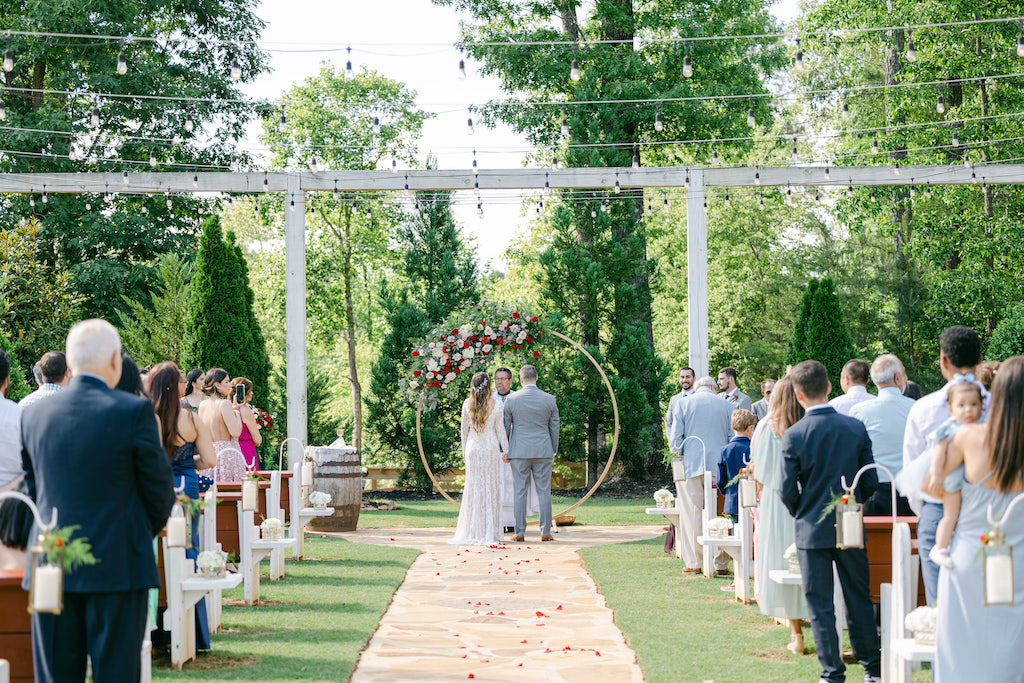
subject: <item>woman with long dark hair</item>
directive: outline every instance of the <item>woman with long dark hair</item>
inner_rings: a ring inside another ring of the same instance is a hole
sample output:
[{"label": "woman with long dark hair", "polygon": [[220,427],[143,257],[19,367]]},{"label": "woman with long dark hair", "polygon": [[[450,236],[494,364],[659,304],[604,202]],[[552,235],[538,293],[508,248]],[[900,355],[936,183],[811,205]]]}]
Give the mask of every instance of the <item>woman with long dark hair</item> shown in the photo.
[{"label": "woman with long dark hair", "polygon": [[449,543],[464,545],[493,545],[502,543],[500,480],[500,466],[501,452],[508,452],[508,440],[504,427],[502,405],[491,397],[490,377],[484,372],[478,372],[472,378],[469,396],[462,405],[461,438],[466,474],[456,531]]},{"label": "woman with long dark hair", "polygon": [[204,392],[206,396],[199,407],[199,417],[209,429],[217,462],[210,471],[199,473],[216,481],[242,481],[246,470],[245,463],[238,439],[242,430],[242,422],[230,399],[233,388],[228,374],[223,368],[211,368],[205,372]]},{"label": "woman with long dark hair", "polygon": [[[147,375],[147,389],[157,416],[161,434],[161,439],[171,463],[176,488],[183,488],[182,494],[193,500],[199,499],[197,467],[208,467],[216,463],[208,428],[189,410],[183,409],[179,389],[181,374],[172,361],[157,364]],[[197,626],[197,648],[209,650],[209,635],[206,616],[205,604],[201,602],[196,608]],[[197,557],[199,545],[198,518],[198,513],[191,520],[192,548],[186,550],[186,557],[193,560]]]},{"label": "woman with long dark hair", "polygon": [[[950,547],[952,567],[940,569],[938,592],[938,624],[936,648],[935,681],[941,683],[972,680],[1005,683],[1022,680],[1020,652],[1024,651],[1024,562],[1015,557],[1013,577],[1013,605],[985,605],[985,586],[980,558],[982,538],[990,529],[986,513],[991,507],[994,520],[1002,518],[1010,503],[1024,488],[1024,356],[1013,356],[1001,364],[993,382],[988,424],[971,423],[963,425],[949,444],[943,470],[936,461],[925,483],[925,492],[934,495],[946,476],[963,463],[965,482],[961,490],[961,510]],[[1022,501],[1000,527],[1007,544],[1020,549],[1024,543],[1024,505]]]},{"label": "woman with long dark hair", "polygon": [[198,413],[199,407],[203,397],[203,388],[205,380],[205,375],[203,371],[197,367],[188,372],[185,378],[186,384],[184,399],[188,406],[193,412]]}]

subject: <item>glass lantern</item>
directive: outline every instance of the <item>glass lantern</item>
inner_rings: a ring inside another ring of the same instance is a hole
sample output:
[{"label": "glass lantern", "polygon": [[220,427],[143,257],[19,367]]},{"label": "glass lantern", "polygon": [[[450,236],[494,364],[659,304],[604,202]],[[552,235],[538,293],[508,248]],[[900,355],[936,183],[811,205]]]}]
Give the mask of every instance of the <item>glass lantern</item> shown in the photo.
[{"label": "glass lantern", "polygon": [[[31,548],[29,565],[30,579],[28,612],[33,613],[45,613],[60,614],[63,606],[63,570],[59,564],[50,561],[42,545],[38,544]],[[43,536],[39,536],[39,542],[43,542]]]},{"label": "glass lantern", "polygon": [[260,484],[255,475],[250,471],[242,480],[242,512],[255,512],[259,506],[259,500]]},{"label": "glass lantern", "polygon": [[756,482],[752,477],[745,476],[738,481],[738,494],[740,507],[747,508],[757,507],[758,503],[757,499]]},{"label": "glass lantern", "polygon": [[301,487],[313,487],[313,462],[307,459],[302,461],[301,472]]},{"label": "glass lantern", "polygon": [[173,506],[171,514],[167,521],[166,528],[166,532],[168,547],[173,548],[191,548],[191,535],[188,520],[188,516],[182,503],[177,501]]},{"label": "glass lantern", "polygon": [[984,606],[1003,605],[1013,606],[1014,602],[1014,575],[1013,568],[1012,547],[1006,543],[1005,536],[997,529],[985,535],[982,547],[983,561]]},{"label": "glass lantern", "polygon": [[[843,502],[836,507],[836,548],[843,549],[864,548],[863,508],[861,504],[854,502]],[[853,496],[843,496],[844,501],[851,500]]]}]

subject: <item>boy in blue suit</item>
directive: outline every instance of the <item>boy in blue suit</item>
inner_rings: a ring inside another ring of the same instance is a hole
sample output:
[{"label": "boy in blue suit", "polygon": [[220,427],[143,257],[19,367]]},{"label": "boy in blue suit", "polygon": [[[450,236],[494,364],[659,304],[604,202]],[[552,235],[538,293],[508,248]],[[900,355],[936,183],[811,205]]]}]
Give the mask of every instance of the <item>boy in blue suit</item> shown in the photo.
[{"label": "boy in blue suit", "polygon": [[757,420],[749,410],[739,409],[732,413],[731,420],[731,428],[735,434],[721,452],[716,481],[716,485],[724,497],[723,513],[729,516],[735,525],[738,520],[738,483],[727,484],[737,476],[740,469],[744,468],[750,457],[750,440]]}]

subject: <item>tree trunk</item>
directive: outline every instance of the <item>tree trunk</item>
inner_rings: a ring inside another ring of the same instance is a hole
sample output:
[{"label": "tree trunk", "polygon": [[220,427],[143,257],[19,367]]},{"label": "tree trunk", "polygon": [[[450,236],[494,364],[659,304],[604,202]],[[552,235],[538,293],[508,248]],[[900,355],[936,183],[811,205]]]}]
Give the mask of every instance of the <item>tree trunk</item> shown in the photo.
[{"label": "tree trunk", "polygon": [[352,389],[353,425],[352,443],[361,453],[362,425],[362,411],[361,386],[358,375],[357,360],[357,343],[352,280],[353,271],[351,231],[352,209],[346,206],[344,221],[344,258],[343,269],[345,300],[345,314],[346,338],[348,351],[349,379]]}]

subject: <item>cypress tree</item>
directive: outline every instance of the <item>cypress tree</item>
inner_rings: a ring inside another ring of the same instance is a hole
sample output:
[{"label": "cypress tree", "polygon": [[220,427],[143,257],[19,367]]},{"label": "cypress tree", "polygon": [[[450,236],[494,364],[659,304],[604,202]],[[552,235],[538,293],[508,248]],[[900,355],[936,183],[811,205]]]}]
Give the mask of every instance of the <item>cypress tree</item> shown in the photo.
[{"label": "cypress tree", "polygon": [[833,387],[833,395],[841,393],[839,378],[843,365],[856,355],[852,338],[844,322],[839,300],[832,279],[826,278],[819,283],[815,290],[806,329],[805,359],[815,359],[822,363],[828,371]]},{"label": "cypress tree", "polygon": [[794,330],[785,362],[789,365],[793,365],[812,357],[807,354],[806,345],[806,338],[807,324],[810,317],[814,295],[819,283],[817,279],[811,278],[802,298],[799,316],[794,326]]},{"label": "cypress tree", "polygon": [[232,376],[244,376],[253,381],[257,404],[268,399],[267,377],[268,361],[261,333],[254,335],[255,320],[252,310],[253,295],[248,285],[246,268],[239,249],[234,244],[233,234],[226,242],[223,238],[219,218],[212,216],[204,222],[192,285],[187,326],[190,334],[187,345],[188,364],[203,368],[222,367]]},{"label": "cypress tree", "polygon": [[19,365],[18,357],[14,354],[12,345],[0,332],[0,349],[6,353],[10,362],[10,388],[8,398],[13,401],[16,402],[32,391],[32,390],[26,382],[23,372]]},{"label": "cypress tree", "polygon": [[265,340],[254,311],[255,305],[254,293],[249,283],[249,274],[246,260],[241,248],[237,243],[235,234],[229,230],[227,239],[237,263],[239,281],[235,286],[241,286],[245,297],[245,318],[252,339],[250,348],[243,359],[243,368],[239,375],[247,377],[253,383],[254,403],[262,407],[269,407],[269,383],[270,363]]}]

